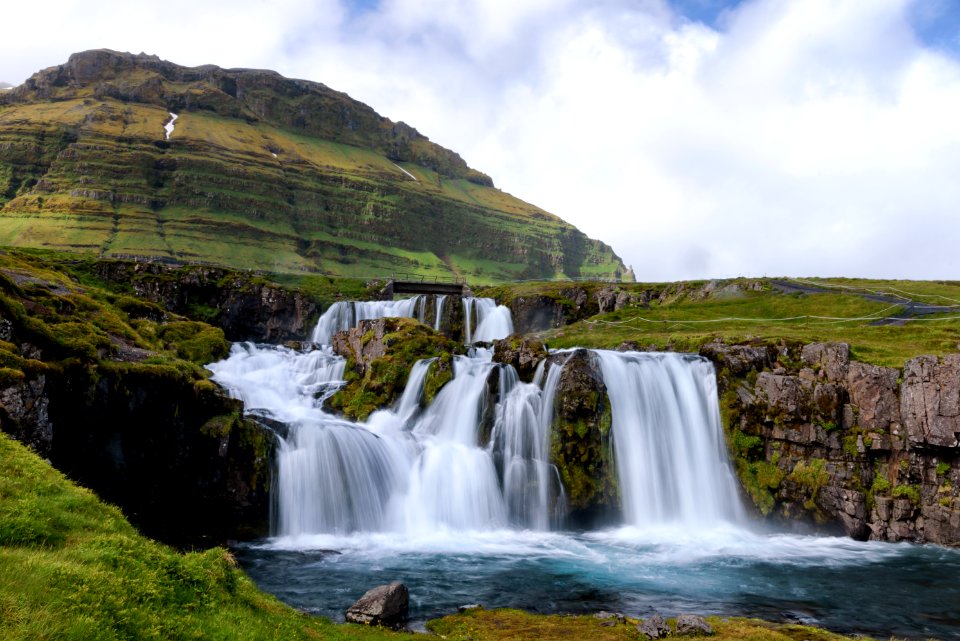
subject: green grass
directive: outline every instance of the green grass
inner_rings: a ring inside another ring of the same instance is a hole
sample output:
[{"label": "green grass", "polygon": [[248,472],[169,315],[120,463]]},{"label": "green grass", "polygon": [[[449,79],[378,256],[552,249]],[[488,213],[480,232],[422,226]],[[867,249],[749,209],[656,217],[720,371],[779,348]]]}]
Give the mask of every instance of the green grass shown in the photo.
[{"label": "green grass", "polygon": [[899,296],[933,305],[960,306],[960,281],[919,281],[897,280],[882,280],[839,278],[811,278],[802,280],[802,282],[833,289],[854,292],[873,293],[890,296]]},{"label": "green grass", "polygon": [[[475,609],[428,623],[428,629],[448,641],[484,640],[489,641],[531,641],[543,639],[580,639],[592,641],[635,641],[639,638],[636,626],[639,620],[628,618],[625,623],[610,625],[611,620],[602,620],[592,616],[553,615],[549,616],[535,615],[516,610],[491,610]],[[869,636],[849,637],[804,625],[771,623],[754,619],[717,617],[706,618],[716,633],[712,636],[691,638],[710,639],[718,641],[848,641],[853,638],[869,641]],[[668,624],[675,628],[675,622],[668,619]]]},{"label": "green grass", "polygon": [[[718,339],[729,343],[752,342],[793,342],[840,341],[850,343],[853,359],[885,366],[902,367],[906,359],[922,354],[942,355],[960,350],[960,317],[940,320],[919,320],[901,325],[872,325],[875,319],[898,314],[899,309],[848,293],[784,294],[774,290],[758,291],[743,291],[719,297],[713,295],[700,299],[690,295],[699,288],[692,286],[647,307],[633,306],[542,334],[551,347],[585,346],[589,347],[614,348],[626,341],[636,342],[639,346],[682,351],[697,351],[700,345]],[[517,291],[535,291],[538,286],[531,284],[519,287]],[[630,285],[627,289],[641,290],[647,285]],[[923,288],[923,283],[911,284]]]},{"label": "green grass", "polygon": [[149,639],[411,639],[412,636],[356,626],[340,626],[299,613],[258,590],[236,566],[228,551],[219,548],[185,555],[140,536],[116,508],[101,503],[93,493],[77,487],[21,445],[0,434],[0,635],[5,641]]}]

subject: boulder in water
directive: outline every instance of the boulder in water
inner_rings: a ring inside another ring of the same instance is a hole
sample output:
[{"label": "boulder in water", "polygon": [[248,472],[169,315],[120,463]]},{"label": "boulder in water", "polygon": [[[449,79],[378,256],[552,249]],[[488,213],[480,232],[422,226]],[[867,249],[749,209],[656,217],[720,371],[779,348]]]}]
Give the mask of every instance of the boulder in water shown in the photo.
[{"label": "boulder in water", "polygon": [[672,632],[669,626],[660,614],[654,613],[653,615],[645,619],[637,626],[642,638],[651,639],[659,639],[667,637]]},{"label": "boulder in water", "polygon": [[612,423],[612,412],[600,364],[595,354],[585,349],[579,349],[573,352],[552,355],[548,361],[550,367],[562,367],[556,390],[551,439],[551,460],[556,466],[565,488],[569,508],[568,523],[576,527],[594,527],[605,522],[620,506],[618,484],[609,437]]},{"label": "boulder in water", "polygon": [[701,616],[690,614],[681,614],[677,616],[676,625],[676,631],[677,635],[711,635],[715,633],[713,629]]},{"label": "boulder in water", "polygon": [[368,591],[346,611],[345,616],[347,622],[369,625],[381,625],[390,627],[402,624],[407,617],[409,598],[408,590],[404,584],[397,580],[389,584],[378,586]]}]

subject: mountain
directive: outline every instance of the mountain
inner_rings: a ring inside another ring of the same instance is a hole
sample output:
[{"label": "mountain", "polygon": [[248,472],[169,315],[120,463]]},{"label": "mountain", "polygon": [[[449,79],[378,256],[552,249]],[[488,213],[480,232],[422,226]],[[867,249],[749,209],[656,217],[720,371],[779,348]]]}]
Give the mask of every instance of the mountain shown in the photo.
[{"label": "mountain", "polygon": [[65,64],[40,71],[18,87],[0,93],[0,244],[176,262],[200,262],[282,273],[309,272],[340,276],[372,276],[403,272],[433,276],[458,275],[482,282],[535,278],[632,278],[612,249],[551,214],[496,189],[490,177],[469,167],[458,154],[433,143],[411,126],[384,118],[367,106],[319,83],[287,79],[272,71],[179,66],[152,56],[96,50],[73,54]]},{"label": "mountain", "polygon": [[3,90],[12,88],[12,85],[6,82],[4,82],[0,81],[0,90]]}]

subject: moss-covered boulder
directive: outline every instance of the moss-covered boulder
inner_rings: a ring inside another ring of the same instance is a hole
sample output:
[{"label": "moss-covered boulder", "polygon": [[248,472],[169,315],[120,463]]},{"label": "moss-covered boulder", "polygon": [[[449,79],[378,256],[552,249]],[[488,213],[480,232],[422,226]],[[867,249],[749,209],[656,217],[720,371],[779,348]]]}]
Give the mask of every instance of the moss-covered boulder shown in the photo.
[{"label": "moss-covered boulder", "polygon": [[550,357],[549,367],[563,367],[556,391],[551,439],[551,457],[558,470],[567,494],[570,524],[576,526],[590,526],[608,520],[620,507],[620,499],[612,448],[611,431],[611,407],[597,357],[591,352],[581,349],[569,354],[558,354]]},{"label": "moss-covered boulder", "polygon": [[542,342],[536,339],[527,338],[517,333],[504,339],[494,341],[494,361],[504,364],[508,364],[514,367],[522,380],[528,382],[532,381],[534,374],[539,363],[549,355],[546,348]]},{"label": "moss-covered boulder", "polygon": [[419,360],[427,358],[439,358],[426,382],[431,399],[452,376],[452,355],[463,353],[464,347],[415,320],[407,318],[383,318],[362,321],[354,328],[345,332],[338,332],[333,338],[333,350],[347,359],[345,374],[346,385],[327,401],[328,408],[355,420],[364,420],[375,410],[389,406],[401,396],[413,365]]}]

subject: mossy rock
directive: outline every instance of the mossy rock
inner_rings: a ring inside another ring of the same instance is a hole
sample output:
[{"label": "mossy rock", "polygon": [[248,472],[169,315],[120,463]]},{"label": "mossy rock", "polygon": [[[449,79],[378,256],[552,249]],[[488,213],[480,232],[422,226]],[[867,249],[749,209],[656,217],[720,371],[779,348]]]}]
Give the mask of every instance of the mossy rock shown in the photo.
[{"label": "mossy rock", "polygon": [[[612,412],[607,392],[596,357],[586,350],[576,350],[563,366],[556,393],[551,438],[551,459],[557,468],[566,491],[572,524],[588,526],[609,517],[620,508],[620,497],[611,443]],[[550,367],[560,366],[565,355],[551,358]]]},{"label": "mossy rock", "polygon": [[402,395],[413,366],[417,361],[428,358],[437,358],[426,383],[425,396],[426,401],[432,400],[441,387],[452,378],[452,356],[464,352],[463,346],[436,332],[429,327],[409,318],[384,318],[365,321],[347,332],[340,332],[333,338],[334,349],[347,359],[346,384],[327,401],[327,407],[354,420],[365,420],[373,411],[390,406]]},{"label": "mossy rock", "polygon": [[453,379],[453,354],[448,352],[439,356],[431,365],[426,377],[424,384],[424,392],[421,400],[424,407],[428,406],[435,398],[444,385]]},{"label": "mossy rock", "polygon": [[542,341],[516,334],[503,339],[494,341],[494,360],[499,363],[508,364],[514,367],[521,379],[528,382],[532,381],[534,374],[539,363],[549,355]]}]

